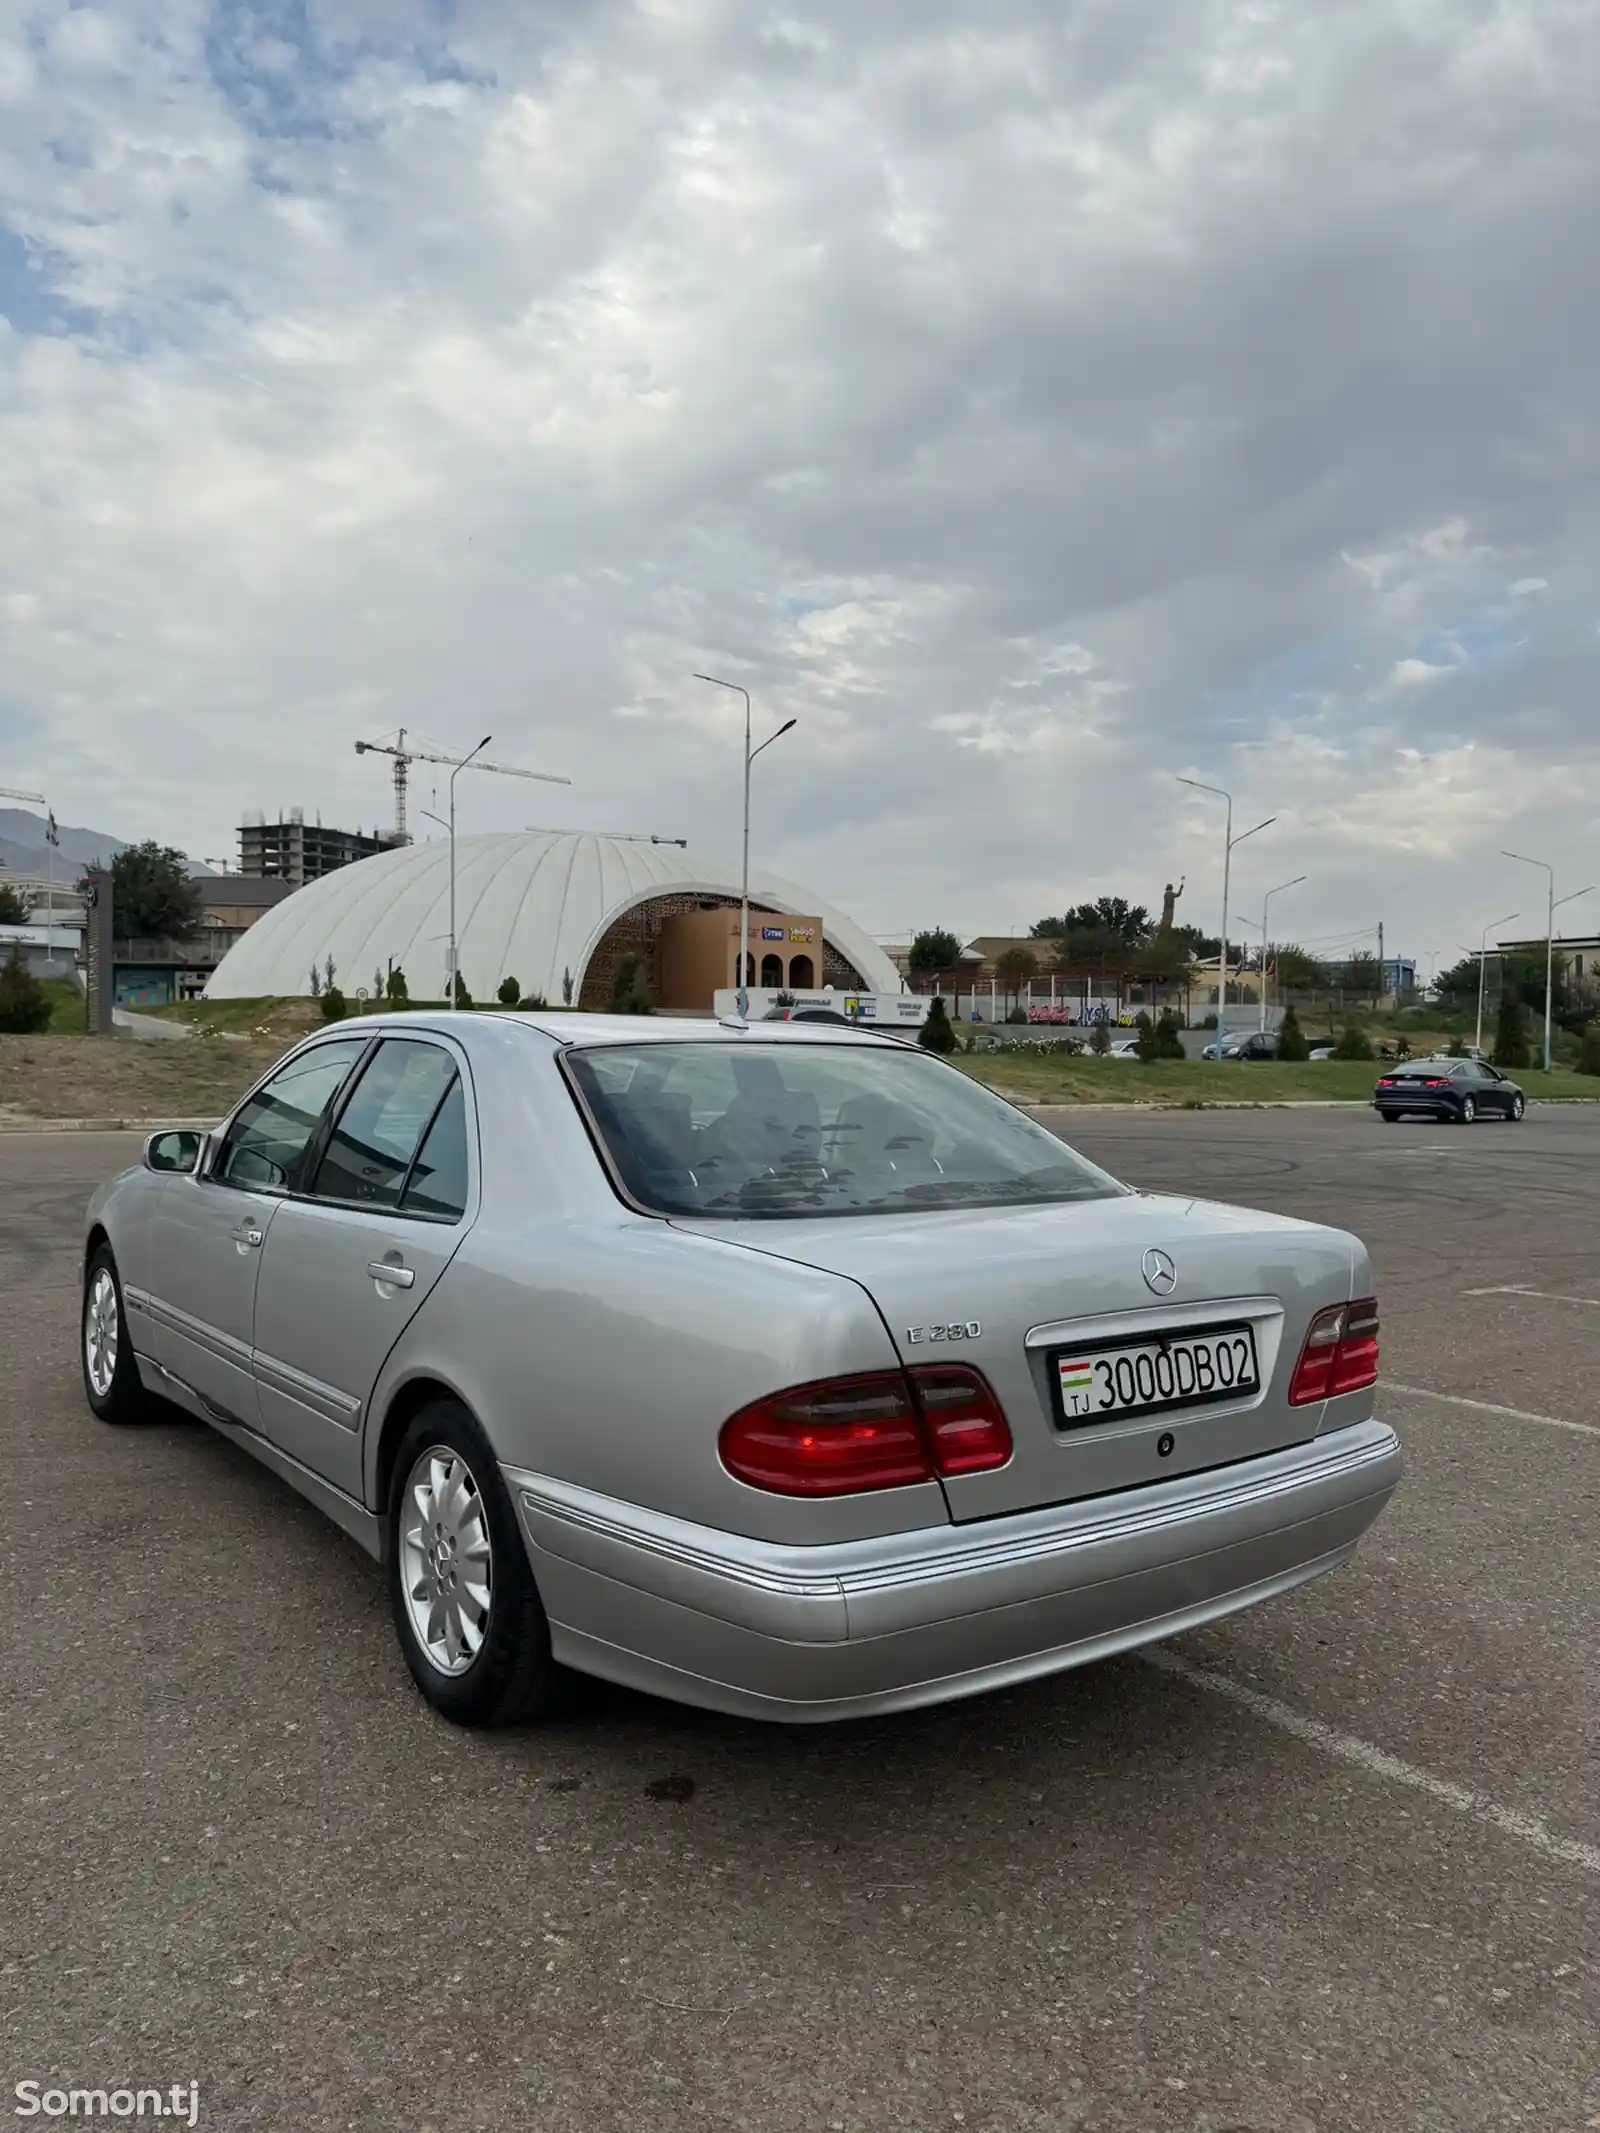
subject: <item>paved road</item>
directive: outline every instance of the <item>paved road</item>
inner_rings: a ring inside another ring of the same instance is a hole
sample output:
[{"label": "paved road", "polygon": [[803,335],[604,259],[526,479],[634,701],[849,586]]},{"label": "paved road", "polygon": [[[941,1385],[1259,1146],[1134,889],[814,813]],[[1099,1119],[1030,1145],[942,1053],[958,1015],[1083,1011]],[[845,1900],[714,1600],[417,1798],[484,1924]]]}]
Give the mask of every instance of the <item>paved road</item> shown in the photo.
[{"label": "paved road", "polygon": [[77,1136],[0,1139],[0,1424],[7,1514],[0,1528],[0,2104],[18,2079],[200,2084],[200,2124],[220,2128],[604,2129],[604,2133],[962,2128],[962,2133],[1470,2133],[1493,2127],[1576,2133],[1600,2120],[1600,1617],[1595,1578],[1600,1511],[1598,1113],[1541,1114],[1519,1129],[1383,1128],[1363,1114],[1071,1115],[1073,1138],[1135,1183],[1225,1194],[1362,1228],[1382,1271],[1387,1373],[1400,1384],[1551,1418],[1540,1422],[1390,1391],[1411,1482],[1353,1571],[1170,1648],[1181,1673],[1135,1658],[946,1710],[827,1731],[764,1729],[598,1688],[579,1717],[551,1730],[468,1738],[432,1718],[405,1683],[373,1566],[282,1487],[201,1428],[169,1416],[136,1433],[103,1430],[82,1409],[73,1354],[75,1225],[85,1192],[131,1143]]}]

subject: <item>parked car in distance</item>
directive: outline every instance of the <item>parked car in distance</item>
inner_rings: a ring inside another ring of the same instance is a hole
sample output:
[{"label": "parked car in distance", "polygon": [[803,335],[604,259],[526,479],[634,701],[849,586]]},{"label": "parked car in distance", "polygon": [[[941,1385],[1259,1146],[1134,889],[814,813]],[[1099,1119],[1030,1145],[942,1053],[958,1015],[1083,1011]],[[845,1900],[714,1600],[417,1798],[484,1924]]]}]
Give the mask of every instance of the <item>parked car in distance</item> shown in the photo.
[{"label": "parked car in distance", "polygon": [[1413,1115],[1466,1124],[1490,1115],[1520,1122],[1527,1106],[1523,1090],[1486,1060],[1444,1057],[1407,1062],[1385,1071],[1377,1080],[1371,1102],[1386,1123]]},{"label": "parked car in distance", "polygon": [[1205,1047],[1202,1056],[1211,1059],[1271,1060],[1277,1058],[1278,1042],[1276,1032],[1256,1030],[1247,1034],[1230,1036],[1225,1040],[1216,1040]]},{"label": "parked car in distance", "polygon": [[414,1011],[334,1025],[301,1043],[212,1132],[164,1131],[94,1196],[86,1223],[80,1356],[89,1408],[106,1423],[136,1423],[156,1393],[208,1423],[301,1492],[385,1565],[394,1630],[413,1681],[437,1711],[465,1726],[534,1718],[558,1709],[572,1668],[722,1711],[790,1722],[889,1712],[1049,1674],[1225,1617],[1343,1564],[1399,1484],[1400,1447],[1373,1411],[1379,1339],[1371,1260],[1356,1237],[1312,1223],[1127,1188],[983,1086],[913,1045],[859,1030],[621,1016]]}]

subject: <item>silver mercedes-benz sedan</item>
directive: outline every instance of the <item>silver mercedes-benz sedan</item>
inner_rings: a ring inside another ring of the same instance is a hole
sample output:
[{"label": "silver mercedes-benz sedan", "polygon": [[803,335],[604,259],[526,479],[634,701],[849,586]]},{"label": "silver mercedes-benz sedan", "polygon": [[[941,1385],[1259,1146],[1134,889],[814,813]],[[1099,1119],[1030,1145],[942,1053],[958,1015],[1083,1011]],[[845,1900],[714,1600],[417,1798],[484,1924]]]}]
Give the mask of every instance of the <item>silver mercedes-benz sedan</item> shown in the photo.
[{"label": "silver mercedes-benz sedan", "polygon": [[93,1199],[87,1227],[81,1347],[89,1405],[106,1422],[133,1422],[156,1393],[212,1424],[310,1498],[386,1566],[399,1642],[418,1687],[442,1714],[474,1726],[553,1712],[576,1669],[731,1713],[826,1721],[938,1701],[1066,1668],[1218,1619],[1342,1565],[1399,1483],[1399,1445],[1372,1413],[1379,1350],[1370,1260],[1350,1234],[1235,1207],[1128,1190],[961,1072],[899,1040],[818,1026],[567,1015],[414,1013],[333,1026],[297,1047],[211,1134],[165,1131]]}]

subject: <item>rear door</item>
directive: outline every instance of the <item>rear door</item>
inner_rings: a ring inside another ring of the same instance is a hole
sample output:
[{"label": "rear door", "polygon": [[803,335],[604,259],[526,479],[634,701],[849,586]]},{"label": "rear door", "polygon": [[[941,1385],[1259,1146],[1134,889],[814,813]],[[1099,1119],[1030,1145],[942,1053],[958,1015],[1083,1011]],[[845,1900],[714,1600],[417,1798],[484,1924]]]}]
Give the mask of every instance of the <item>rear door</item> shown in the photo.
[{"label": "rear door", "polygon": [[474,1179],[470,1109],[462,1056],[443,1039],[387,1038],[378,1046],[343,1103],[304,1193],[279,1209],[263,1251],[255,1314],[254,1357],[263,1433],[285,1452],[354,1498],[361,1497],[362,1430],[368,1398],[390,1350],[436,1284],[470,1224]]}]

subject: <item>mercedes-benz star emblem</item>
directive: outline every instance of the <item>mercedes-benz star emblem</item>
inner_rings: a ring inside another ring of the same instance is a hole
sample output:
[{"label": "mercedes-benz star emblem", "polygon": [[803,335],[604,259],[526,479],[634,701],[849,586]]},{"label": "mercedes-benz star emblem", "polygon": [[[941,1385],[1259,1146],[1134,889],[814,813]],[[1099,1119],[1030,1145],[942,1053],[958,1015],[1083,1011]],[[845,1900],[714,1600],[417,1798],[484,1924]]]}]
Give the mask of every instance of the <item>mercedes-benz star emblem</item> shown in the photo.
[{"label": "mercedes-benz star emblem", "polygon": [[1174,1261],[1167,1253],[1157,1248],[1149,1248],[1143,1254],[1142,1269],[1147,1286],[1156,1294],[1163,1296],[1171,1294],[1177,1285],[1177,1273]]}]

